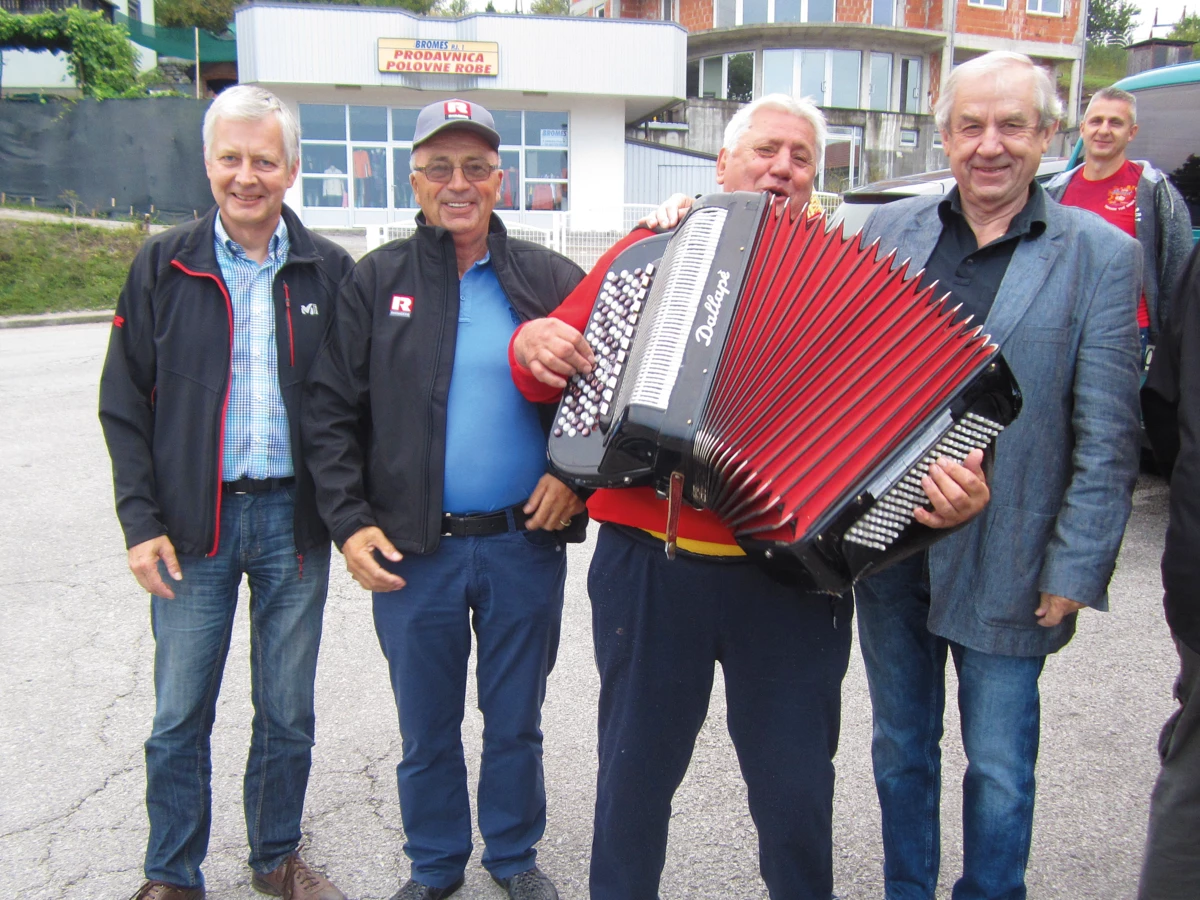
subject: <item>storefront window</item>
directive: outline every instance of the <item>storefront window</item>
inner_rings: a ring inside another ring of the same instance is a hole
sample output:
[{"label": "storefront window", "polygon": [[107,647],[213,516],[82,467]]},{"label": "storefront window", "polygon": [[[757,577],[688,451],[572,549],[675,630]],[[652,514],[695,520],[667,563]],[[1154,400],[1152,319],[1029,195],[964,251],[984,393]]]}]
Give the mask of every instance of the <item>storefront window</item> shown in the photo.
[{"label": "storefront window", "polygon": [[[566,210],[569,161],[569,115],[565,112],[491,110],[501,140],[500,165],[503,174],[496,210]],[[416,199],[409,180],[412,138],[419,109],[391,109],[391,208],[397,210],[416,210]],[[361,208],[386,208],[388,199],[387,178],[384,167],[388,158],[385,147],[360,147],[356,140],[351,152],[354,169],[354,206]],[[353,113],[350,132],[355,133]]]},{"label": "storefront window", "polygon": [[350,137],[352,141],[379,142],[383,143],[388,140],[387,129],[387,109],[382,107],[361,107],[349,106]]},{"label": "storefront window", "polygon": [[302,146],[302,184],[305,206],[324,207],[340,207],[348,205],[348,169],[345,144],[319,144],[304,142]]},{"label": "storefront window", "polygon": [[342,141],[346,140],[346,106],[299,104],[302,137],[306,140],[327,140]]}]

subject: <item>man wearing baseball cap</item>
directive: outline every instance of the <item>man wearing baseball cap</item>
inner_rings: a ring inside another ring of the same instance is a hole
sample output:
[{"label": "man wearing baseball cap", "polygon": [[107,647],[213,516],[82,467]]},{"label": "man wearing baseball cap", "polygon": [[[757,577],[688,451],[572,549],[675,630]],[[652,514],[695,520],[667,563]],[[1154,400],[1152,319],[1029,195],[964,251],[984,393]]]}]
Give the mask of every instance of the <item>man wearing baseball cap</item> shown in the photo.
[{"label": "man wearing baseball cap", "polygon": [[555,886],[535,863],[546,817],[540,709],[558,645],[566,562],[563,541],[582,540],[587,517],[577,496],[546,471],[546,439],[553,408],[525,401],[509,377],[508,343],[518,323],[549,314],[583,277],[578,265],[541,246],[509,237],[494,211],[503,178],[493,117],[477,103],[454,99],[429,104],[417,118],[409,178],[421,209],[414,237],[384,245],[361,260],[341,289],[330,337],[313,367],[306,394],[303,435],[317,489],[318,507],[355,580],[373,593],[375,629],[390,668],[404,750],[396,775],[412,876],[391,900],[440,900],[460,888],[472,849],[470,808],[461,733],[472,628],[476,638],[476,680],[484,733],[477,803],[485,869],[516,900],[557,900]]}]

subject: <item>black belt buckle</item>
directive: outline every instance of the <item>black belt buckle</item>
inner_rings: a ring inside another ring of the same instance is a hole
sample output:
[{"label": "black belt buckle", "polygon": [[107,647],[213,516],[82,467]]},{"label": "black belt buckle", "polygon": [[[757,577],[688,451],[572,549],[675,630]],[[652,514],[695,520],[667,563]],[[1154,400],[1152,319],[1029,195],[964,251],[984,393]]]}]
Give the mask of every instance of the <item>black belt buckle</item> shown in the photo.
[{"label": "black belt buckle", "polygon": [[238,479],[233,481],[223,482],[222,488],[224,492],[237,495],[267,493],[294,483],[294,477],[285,477],[281,478],[255,479],[246,478]]}]

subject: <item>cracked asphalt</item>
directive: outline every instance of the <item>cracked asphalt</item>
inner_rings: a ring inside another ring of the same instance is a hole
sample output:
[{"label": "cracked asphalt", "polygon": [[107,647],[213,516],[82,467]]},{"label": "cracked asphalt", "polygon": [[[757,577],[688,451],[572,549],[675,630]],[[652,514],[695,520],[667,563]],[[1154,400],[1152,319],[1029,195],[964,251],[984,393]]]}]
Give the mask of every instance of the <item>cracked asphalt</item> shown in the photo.
[{"label": "cracked asphalt", "polygon": [[[84,324],[0,331],[3,504],[0,537],[0,885],[6,895],[24,898],[123,898],[139,885],[145,838],[143,750],[154,710],[148,602],[130,575],[113,510],[109,466],[95,412],[97,382],[109,327]],[[1037,812],[1028,879],[1031,897],[1108,900],[1132,897],[1144,839],[1148,794],[1157,770],[1157,731],[1169,712],[1176,660],[1161,613],[1158,567],[1166,516],[1166,486],[1148,475],[1142,479],[1113,588],[1111,614],[1084,613],[1074,643],[1049,660],[1042,679],[1043,719]],[[304,855],[354,898],[388,898],[408,872],[393,775],[400,751],[394,708],[366,597],[335,560],[317,683],[317,742],[306,809]],[[555,878],[565,900],[585,897],[595,766],[596,688],[585,581],[589,544],[571,551],[562,645],[543,713],[549,822],[538,862]],[[755,860],[756,838],[725,726],[719,674],[709,715],[676,805],[661,893],[664,900],[700,897],[766,898]],[[247,630],[242,609],[225,675],[214,734],[214,820],[205,871],[212,900],[251,899],[240,794],[250,721]],[[835,814],[836,893],[844,900],[882,897],[879,815],[869,771],[869,701],[857,651],[846,680]],[[963,768],[953,707],[946,720],[942,896],[947,897],[960,864],[959,789]],[[478,840],[461,898],[503,898],[478,863]],[[473,779],[477,771],[482,720],[469,696],[463,735]]]}]

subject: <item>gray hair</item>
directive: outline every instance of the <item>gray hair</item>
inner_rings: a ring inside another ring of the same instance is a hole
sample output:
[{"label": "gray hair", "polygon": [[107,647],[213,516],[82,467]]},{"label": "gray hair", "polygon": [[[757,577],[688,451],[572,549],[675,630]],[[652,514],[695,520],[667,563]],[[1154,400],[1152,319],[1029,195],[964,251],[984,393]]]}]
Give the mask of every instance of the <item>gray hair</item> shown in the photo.
[{"label": "gray hair", "polygon": [[959,83],[965,77],[999,72],[1011,68],[1025,68],[1032,73],[1034,86],[1034,101],[1038,116],[1038,130],[1044,131],[1062,119],[1063,111],[1062,104],[1058,97],[1054,81],[1045,69],[1035,64],[1028,56],[1011,51],[993,51],[972,59],[953,69],[946,81],[935,106],[935,119],[938,129],[943,132],[949,132],[950,117]]},{"label": "gray hair", "polygon": [[204,118],[202,131],[205,156],[207,160],[213,141],[217,119],[252,122],[262,120],[273,114],[279,122],[286,156],[286,163],[289,170],[296,164],[300,153],[300,126],[291,111],[277,96],[262,88],[251,85],[237,85],[228,88],[218,95],[207,111]]},{"label": "gray hair", "polygon": [[1126,103],[1130,109],[1130,125],[1135,125],[1137,121],[1137,102],[1134,93],[1110,86],[1099,89],[1092,97],[1086,109],[1090,110],[1092,104],[1098,100],[1106,100]]},{"label": "gray hair", "polygon": [[728,123],[725,130],[723,148],[728,152],[735,150],[744,134],[749,129],[754,113],[763,108],[776,109],[795,116],[809,124],[813,129],[815,141],[815,169],[818,173],[822,170],[827,133],[827,125],[822,112],[809,97],[797,99],[782,93],[775,93],[760,97],[738,110]]}]

